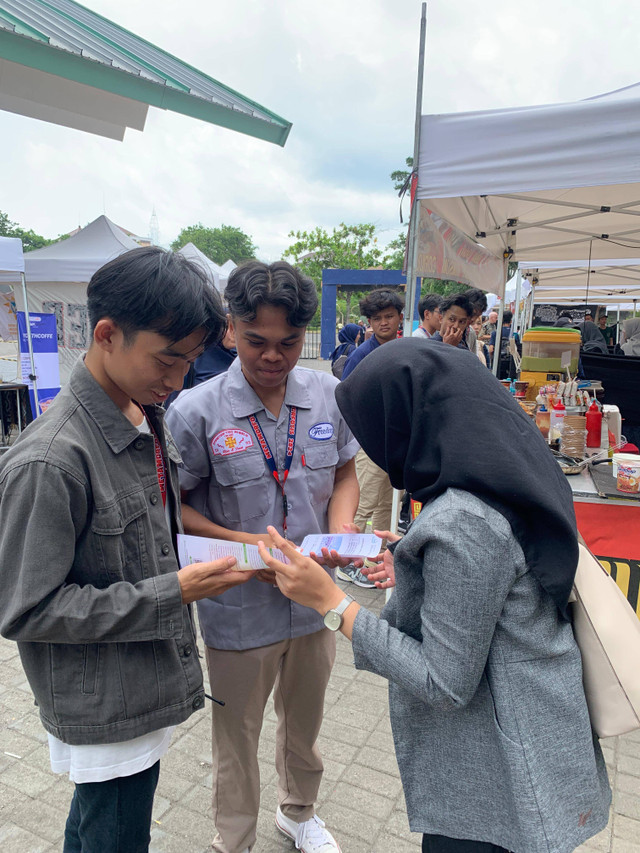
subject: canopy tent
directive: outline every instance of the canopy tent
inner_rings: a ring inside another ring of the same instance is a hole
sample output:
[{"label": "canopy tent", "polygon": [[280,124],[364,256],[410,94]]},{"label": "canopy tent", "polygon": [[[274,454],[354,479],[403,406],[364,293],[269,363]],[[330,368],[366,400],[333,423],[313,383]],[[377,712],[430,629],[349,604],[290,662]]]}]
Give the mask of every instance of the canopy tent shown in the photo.
[{"label": "canopy tent", "polygon": [[[140,247],[106,216],[102,215],[71,237],[26,254],[24,260],[29,312],[56,313],[61,384],[65,383],[78,356],[88,348],[90,341],[90,331],[86,300],[87,285],[93,273],[108,261],[131,249]],[[17,310],[24,310],[24,299],[22,291],[15,289]],[[0,281],[16,281],[16,273],[0,273]]]},{"label": "canopy tent", "polygon": [[499,257],[505,255],[528,262],[571,259],[582,256],[592,259],[626,258],[640,247],[640,84],[590,100],[565,104],[451,114],[422,116],[417,199]]},{"label": "canopy tent", "polygon": [[149,105],[186,115],[284,146],[291,127],[288,121],[121,27],[71,0],[4,0],[0,9],[0,109],[122,141],[127,127],[143,131]]},{"label": "canopy tent", "polygon": [[202,269],[213,287],[221,294],[225,288],[221,287],[220,267],[212,261],[199,249],[190,241],[177,251],[179,253]]}]

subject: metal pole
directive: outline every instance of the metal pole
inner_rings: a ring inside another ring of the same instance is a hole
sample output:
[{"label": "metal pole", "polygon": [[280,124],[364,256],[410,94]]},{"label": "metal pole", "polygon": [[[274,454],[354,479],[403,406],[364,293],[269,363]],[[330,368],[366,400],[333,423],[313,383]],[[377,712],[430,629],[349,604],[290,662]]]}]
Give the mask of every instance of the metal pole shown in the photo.
[{"label": "metal pole", "polygon": [[492,373],[497,376],[500,358],[500,352],[502,332],[502,326],[504,313],[506,294],[506,286],[508,271],[509,258],[505,257],[503,262],[504,268],[503,274],[504,282],[503,292],[500,304],[499,313],[497,324],[494,351],[492,355]]},{"label": "metal pole", "polygon": [[24,273],[21,273],[22,286],[23,292],[26,332],[30,361],[33,390],[35,405],[35,414],[36,418],[40,414],[36,374],[31,334],[30,325],[30,318],[27,297],[26,279]]},{"label": "metal pole", "polygon": [[[408,337],[412,335],[413,327],[416,284],[416,263],[419,204],[416,200],[411,210],[408,241],[407,275],[405,309],[405,315],[403,335]],[[426,3],[422,2],[421,15],[416,103],[414,138],[413,165],[413,172],[417,172],[419,164],[422,108],[424,66],[426,35]]]},{"label": "metal pole", "polygon": [[520,309],[521,289],[522,277],[519,269],[516,274],[516,288],[515,309],[512,324],[512,328],[514,332],[517,330],[520,320]]}]

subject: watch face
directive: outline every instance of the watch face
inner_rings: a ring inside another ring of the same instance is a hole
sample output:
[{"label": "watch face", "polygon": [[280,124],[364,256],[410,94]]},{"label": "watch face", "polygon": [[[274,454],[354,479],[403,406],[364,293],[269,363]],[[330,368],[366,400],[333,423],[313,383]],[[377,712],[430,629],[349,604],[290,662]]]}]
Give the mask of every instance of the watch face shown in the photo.
[{"label": "watch face", "polygon": [[341,626],[342,622],[342,618],[340,614],[333,610],[329,610],[324,617],[324,623],[326,627],[333,631],[337,631]]}]

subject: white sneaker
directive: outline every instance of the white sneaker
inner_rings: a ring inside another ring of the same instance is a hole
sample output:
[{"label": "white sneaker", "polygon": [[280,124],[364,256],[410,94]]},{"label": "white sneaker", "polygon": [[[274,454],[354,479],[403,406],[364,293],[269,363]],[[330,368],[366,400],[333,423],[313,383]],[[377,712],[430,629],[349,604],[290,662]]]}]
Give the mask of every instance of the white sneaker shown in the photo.
[{"label": "white sneaker", "polygon": [[301,823],[297,823],[285,816],[279,806],[276,813],[275,824],[280,831],[295,842],[295,847],[303,853],[341,853],[341,848],[328,830],[326,830],[324,822],[315,814],[311,819]]}]

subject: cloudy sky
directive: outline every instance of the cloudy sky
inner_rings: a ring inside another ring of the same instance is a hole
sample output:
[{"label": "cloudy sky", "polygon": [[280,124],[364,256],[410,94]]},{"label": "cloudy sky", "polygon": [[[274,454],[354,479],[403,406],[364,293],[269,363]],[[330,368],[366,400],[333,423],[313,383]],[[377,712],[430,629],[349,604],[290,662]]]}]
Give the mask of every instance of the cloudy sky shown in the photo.
[{"label": "cloudy sky", "polygon": [[[86,0],[88,6],[294,123],[286,147],[282,148],[192,119],[150,108],[144,133],[128,130],[122,143],[0,112],[1,209],[22,226],[51,237],[88,223],[103,212],[117,223],[139,234],[148,234],[153,206],[158,216],[161,243],[170,244],[182,227],[198,222],[239,226],[253,237],[262,259],[275,261],[289,244],[288,231],[369,221],[375,223],[382,245],[399,233],[398,200],[388,176],[412,153],[420,11],[420,0],[320,0],[144,0]],[[545,0],[430,0],[427,9],[427,51],[423,113],[452,112],[578,100],[640,81],[637,42],[640,29],[640,3],[630,0]]]}]

